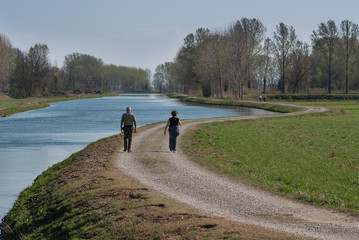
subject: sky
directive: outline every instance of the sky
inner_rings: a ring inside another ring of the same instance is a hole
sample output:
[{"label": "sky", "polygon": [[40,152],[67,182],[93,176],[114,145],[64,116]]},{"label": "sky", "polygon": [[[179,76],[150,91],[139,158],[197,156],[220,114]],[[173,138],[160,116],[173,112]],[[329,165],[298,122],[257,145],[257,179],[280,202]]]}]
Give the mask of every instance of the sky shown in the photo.
[{"label": "sky", "polygon": [[282,22],[295,28],[299,40],[310,43],[310,36],[313,30],[317,30],[320,23],[333,20],[339,25],[342,20],[349,20],[359,24],[359,0],[259,0],[115,0],[0,0],[0,34],[4,34],[10,39],[12,46],[23,51],[28,51],[30,47],[38,43],[48,44],[49,50],[49,57],[52,64],[62,68],[65,55],[75,53],[88,54],[102,59],[105,64],[110,64],[148,69],[153,73],[157,65],[174,60],[187,34],[195,33],[196,29],[203,27],[215,31],[223,31],[230,25],[242,18],[258,18],[267,29],[266,35],[272,38],[277,25]]}]

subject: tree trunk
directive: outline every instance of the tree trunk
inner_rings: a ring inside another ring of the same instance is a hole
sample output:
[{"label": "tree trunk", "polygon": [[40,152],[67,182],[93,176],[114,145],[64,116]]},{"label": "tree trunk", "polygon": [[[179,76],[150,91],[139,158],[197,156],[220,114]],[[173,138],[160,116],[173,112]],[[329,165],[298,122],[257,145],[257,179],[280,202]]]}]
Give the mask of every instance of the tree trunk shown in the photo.
[{"label": "tree trunk", "polygon": [[348,93],[348,87],[349,83],[348,85],[349,79],[348,65],[349,63],[349,43],[347,43],[346,50],[347,51],[346,54],[346,76],[345,89],[345,93]]},{"label": "tree trunk", "polygon": [[328,93],[331,93],[331,61],[332,61],[331,57],[329,57],[329,61],[328,72]]},{"label": "tree trunk", "polygon": [[263,93],[267,92],[266,91],[266,76],[264,76],[263,83]]}]

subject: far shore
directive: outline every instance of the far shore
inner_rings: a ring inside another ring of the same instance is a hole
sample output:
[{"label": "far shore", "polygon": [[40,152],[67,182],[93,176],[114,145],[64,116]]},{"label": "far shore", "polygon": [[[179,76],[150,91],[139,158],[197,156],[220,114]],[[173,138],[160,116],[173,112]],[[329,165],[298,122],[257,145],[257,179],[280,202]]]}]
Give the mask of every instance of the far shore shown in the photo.
[{"label": "far shore", "polygon": [[114,96],[120,94],[119,92],[112,92],[114,93],[96,94],[69,94],[65,96],[41,97],[30,97],[22,99],[15,99],[10,97],[6,94],[0,92],[0,117],[7,117],[14,114],[31,110],[39,109],[49,107],[52,102],[70,101],[75,100],[89,98],[97,98],[107,96]]}]

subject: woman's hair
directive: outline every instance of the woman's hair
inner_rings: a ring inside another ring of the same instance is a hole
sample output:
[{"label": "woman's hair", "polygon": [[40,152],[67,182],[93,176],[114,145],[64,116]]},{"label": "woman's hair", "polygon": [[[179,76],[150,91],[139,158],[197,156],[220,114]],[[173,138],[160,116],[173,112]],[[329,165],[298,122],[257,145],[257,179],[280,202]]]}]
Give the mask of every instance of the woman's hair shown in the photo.
[{"label": "woman's hair", "polygon": [[178,112],[175,110],[174,109],[171,113],[171,114],[173,117],[177,116]]}]

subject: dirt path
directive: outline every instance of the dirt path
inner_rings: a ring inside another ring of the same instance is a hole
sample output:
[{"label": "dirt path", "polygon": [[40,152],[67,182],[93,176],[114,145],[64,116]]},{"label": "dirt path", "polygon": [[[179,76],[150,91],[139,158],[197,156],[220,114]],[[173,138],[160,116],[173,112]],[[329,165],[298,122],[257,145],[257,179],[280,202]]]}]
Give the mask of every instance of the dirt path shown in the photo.
[{"label": "dirt path", "polygon": [[[359,219],[342,214],[304,204],[297,203],[225,178],[201,168],[193,162],[179,149],[175,154],[170,152],[168,148],[168,135],[163,136],[164,123],[135,134],[133,142],[133,153],[120,152],[117,161],[118,168],[124,173],[165,195],[190,205],[206,213],[249,224],[257,225],[278,230],[321,239],[346,239],[350,240],[359,239]],[[281,114],[261,116],[247,116],[183,121],[183,126],[179,128],[182,136],[188,128],[196,124],[206,122],[231,120],[254,119],[269,117],[277,117],[326,111],[325,108],[308,107],[303,111],[299,113]]]}]

